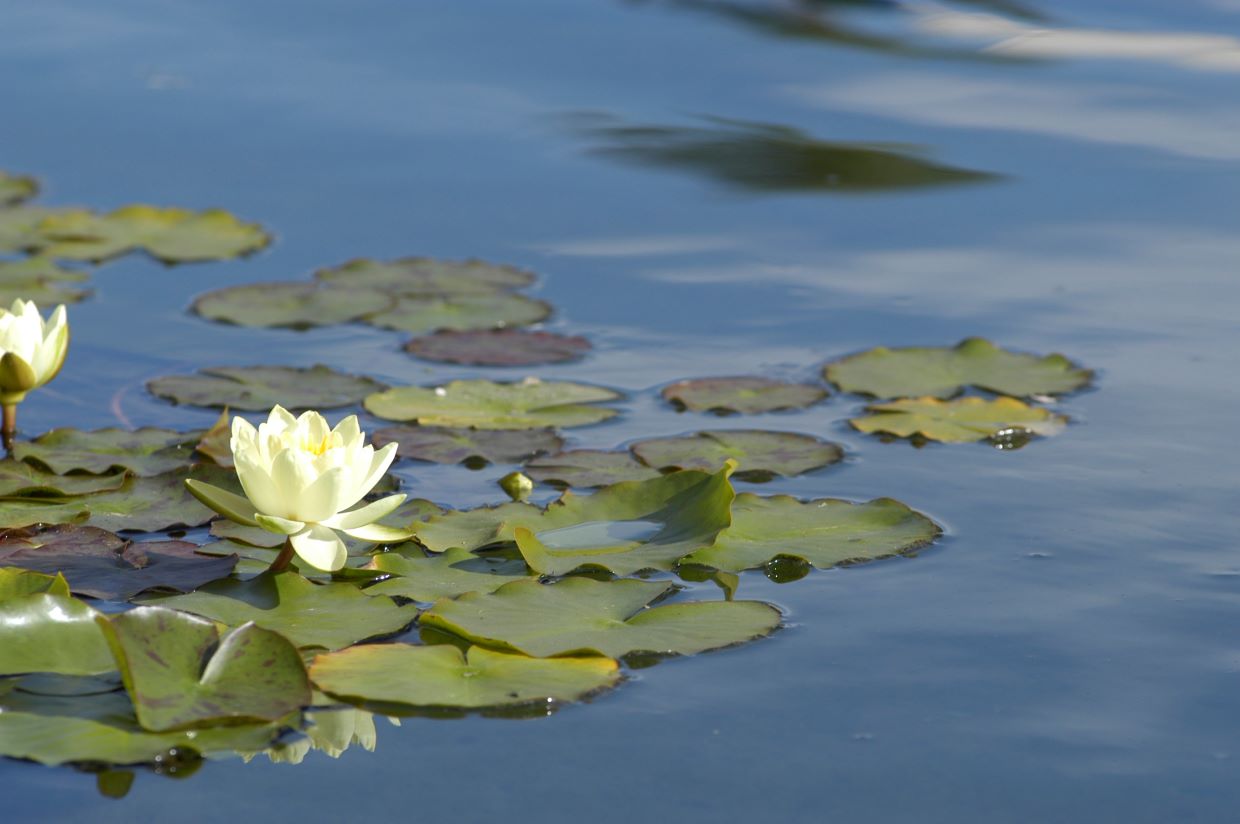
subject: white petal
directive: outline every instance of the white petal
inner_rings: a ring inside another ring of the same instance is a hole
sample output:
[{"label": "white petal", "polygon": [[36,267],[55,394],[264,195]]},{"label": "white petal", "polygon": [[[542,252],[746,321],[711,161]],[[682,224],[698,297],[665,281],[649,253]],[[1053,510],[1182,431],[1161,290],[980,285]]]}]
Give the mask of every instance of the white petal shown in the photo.
[{"label": "white petal", "polygon": [[356,415],[350,415],[338,423],[332,432],[340,437],[341,444],[346,449],[350,450],[358,448],[362,445],[364,438]]},{"label": "white petal", "polygon": [[407,496],[403,494],[397,494],[375,501],[357,509],[346,512],[342,512],[332,518],[320,522],[332,528],[347,530],[352,529],[373,523],[385,517],[395,510],[403,503]]},{"label": "white petal", "polygon": [[341,569],[347,560],[347,551],[339,536],[329,528],[318,525],[312,525],[306,530],[290,537],[295,553],[312,566],[323,571],[333,571]]},{"label": "white petal", "polygon": [[381,449],[374,453],[369,472],[360,486],[363,488],[362,496],[371,491],[382,478],[396,457],[397,442],[387,444]]},{"label": "white petal", "polygon": [[340,498],[348,483],[347,469],[340,467],[327,470],[303,490],[296,504],[296,511],[301,519],[310,522],[321,522],[331,518],[341,509]]},{"label": "white petal", "polygon": [[246,453],[234,453],[234,463],[238,477],[243,489],[256,511],[276,515],[287,515],[284,499],[270,477],[267,468],[259,465]]},{"label": "white petal", "polygon": [[[286,509],[294,506],[304,492],[317,479],[310,461],[299,449],[285,449],[274,456],[271,466],[271,480]],[[302,520],[318,520],[313,518],[302,518]],[[287,517],[298,517],[291,514]]]}]

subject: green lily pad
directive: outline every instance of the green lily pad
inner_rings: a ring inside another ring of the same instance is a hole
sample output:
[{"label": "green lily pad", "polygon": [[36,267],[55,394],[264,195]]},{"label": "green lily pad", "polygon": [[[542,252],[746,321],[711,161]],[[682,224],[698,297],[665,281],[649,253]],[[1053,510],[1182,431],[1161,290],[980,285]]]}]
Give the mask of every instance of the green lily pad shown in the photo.
[{"label": "green lily pad", "polygon": [[156,378],[147,384],[148,390],[158,396],[179,404],[213,407],[229,407],[236,410],[266,411],[278,404],[290,409],[326,409],[352,405],[369,395],[385,388],[383,384],[368,378],[341,373],[321,365],[308,368],[277,366],[217,367],[200,370],[197,374]]},{"label": "green lily pad", "polygon": [[422,334],[442,330],[480,330],[529,325],[548,319],[552,310],[548,303],[505,291],[475,295],[455,295],[444,297],[422,297],[398,296],[391,308],[368,315],[364,320],[371,325],[417,334]]},{"label": "green lily pad", "polygon": [[149,427],[131,431],[115,428],[87,431],[68,428],[54,429],[28,442],[17,442],[14,447],[14,457],[44,467],[62,475],[72,472],[107,473],[122,468],[140,476],[153,476],[183,468],[190,464],[195,446],[201,434],[197,432],[181,432]]},{"label": "green lily pad", "polygon": [[85,210],[69,210],[45,217],[36,228],[43,254],[62,259],[101,261],[141,248],[157,259],[169,263],[230,259],[257,251],[270,243],[270,236],[257,224],[243,222],[224,210],[212,209],[199,212],[175,207],[162,208],[143,205],[130,205],[102,215]]},{"label": "green lily pad", "polygon": [[489,594],[470,593],[453,600],[441,600],[423,615],[420,622],[461,636],[473,642],[538,657],[595,653],[617,658],[633,653],[692,654],[737,644],[768,635],[781,624],[780,612],[766,603],[750,601],[726,601],[674,603],[647,608],[650,603],[669,594],[675,587],[667,583],[632,580],[598,581],[574,576],[550,585],[525,580],[508,584]]},{"label": "green lily pad", "polygon": [[[242,525],[223,518],[212,522],[209,532],[212,536],[257,547],[274,548],[282,546],[287,537],[258,527]],[[381,525],[405,529],[417,521],[424,520],[433,515],[441,514],[444,510],[433,502],[423,499],[408,499],[394,511],[377,522]],[[375,546],[374,542],[342,537],[351,554],[372,550]],[[260,556],[270,561],[274,557]]]},{"label": "green lily pad", "polygon": [[127,695],[121,691],[83,696],[44,696],[15,691],[0,699],[0,755],[31,760],[50,765],[70,763],[129,765],[158,763],[167,766],[169,762],[186,759],[191,754],[209,755],[263,750],[289,729],[289,722],[224,726],[192,731],[157,733],[147,732],[138,725]]},{"label": "green lily pad", "polygon": [[446,464],[464,463],[481,465],[487,463],[516,463],[545,452],[555,451],[562,447],[564,441],[551,429],[524,429],[516,430],[459,428],[422,426],[395,426],[376,430],[373,434],[373,443],[377,448],[392,442],[398,443],[397,455],[402,458]]},{"label": "green lily pad", "polygon": [[432,551],[440,552],[453,547],[472,549],[514,541],[531,569],[545,575],[564,575],[581,568],[602,568],[621,576],[648,569],[670,570],[681,557],[712,543],[716,535],[731,523],[730,508],[734,494],[728,479],[729,466],[714,475],[688,470],[643,481],[614,484],[586,497],[567,492],[545,509],[530,504],[513,502],[494,507],[445,513],[415,527],[415,539]]},{"label": "green lily pad", "polygon": [[366,594],[398,596],[426,603],[442,598],[453,598],[468,592],[491,592],[509,582],[530,577],[523,562],[483,557],[461,548],[456,548],[428,557],[416,545],[406,544],[387,552],[375,555],[368,566],[372,569],[395,576],[366,588]]},{"label": "green lily pad", "polygon": [[591,349],[588,339],[578,336],[566,336],[549,332],[518,329],[487,329],[466,331],[443,330],[427,336],[415,338],[406,343],[404,350],[424,360],[467,365],[490,366],[519,366],[560,363],[581,358]]},{"label": "green lily pad", "polygon": [[484,380],[461,380],[439,387],[398,387],[367,396],[363,404],[369,412],[381,418],[400,421],[414,420],[425,426],[472,427],[480,429],[525,429],[581,426],[600,422],[618,414],[616,410],[586,404],[619,399],[620,395],[614,391],[584,384],[528,379],[519,383],[500,383]]},{"label": "green lily pad", "polygon": [[0,280],[0,304],[9,306],[18,298],[36,303],[41,306],[53,306],[59,304],[71,304],[80,302],[88,298],[93,294],[93,290],[70,287],[49,279],[37,278],[27,280],[5,279]]},{"label": "green lily pad", "polygon": [[196,544],[180,541],[128,542],[110,532],[92,527],[63,525],[53,527],[6,531],[0,538],[0,565],[67,575],[75,594],[108,600],[127,600],[148,589],[169,589],[185,592],[229,575],[237,562],[237,556],[214,557],[198,554]]},{"label": "green lily pad", "polygon": [[209,292],[197,298],[190,308],[197,314],[210,320],[248,327],[281,327],[299,329],[345,323],[392,306],[392,297],[380,292],[349,288],[332,288],[318,283],[278,282],[241,285]]},{"label": "green lily pad", "polygon": [[106,641],[95,620],[98,613],[84,602],[50,591],[14,597],[0,602],[0,675],[8,675],[41,672],[69,675],[93,675],[115,670],[115,663]]},{"label": "green lily pad", "polygon": [[1016,431],[1045,436],[1057,434],[1067,424],[1067,418],[1039,407],[1033,407],[1013,398],[1005,397],[990,399],[967,397],[944,401],[931,397],[898,400],[869,406],[865,417],[851,419],[849,423],[857,430],[867,433],[885,433],[901,437],[919,436],[932,440],[956,443],[972,442],[995,438]]},{"label": "green lily pad", "polygon": [[0,208],[0,252],[12,252],[27,251],[39,246],[42,242],[37,230],[39,226],[45,219],[66,214],[75,210],[32,206],[16,206],[8,208]]},{"label": "green lily pad", "polygon": [[33,177],[21,175],[12,175],[0,170],[0,206],[10,206],[35,197],[39,190],[38,181]]},{"label": "green lily pad", "polygon": [[560,487],[598,487],[621,482],[646,480],[658,477],[661,473],[635,459],[633,455],[626,451],[580,450],[568,451],[536,458],[526,463],[524,470],[532,480]]},{"label": "green lily pad", "polygon": [[231,446],[231,417],[230,410],[225,406],[220,416],[210,429],[203,433],[195,446],[197,452],[211,460],[215,465],[226,468],[232,468],[234,464]]},{"label": "green lily pad", "polygon": [[17,260],[0,261],[0,287],[8,287],[10,282],[23,282],[36,280],[75,282],[85,282],[91,280],[89,272],[62,266],[55,260],[45,256],[37,255],[25,257]]},{"label": "green lily pad", "polygon": [[779,558],[789,557],[801,559],[821,569],[903,554],[929,544],[941,533],[939,527],[930,519],[895,500],[883,498],[860,504],[836,499],[824,499],[804,502],[789,496],[765,497],[744,493],[737,496],[732,508],[732,525],[720,533],[713,545],[699,550],[683,559],[684,564],[699,564],[733,572],[761,567]]},{"label": "green lily pad", "polygon": [[358,702],[366,701],[425,707],[458,707],[472,709],[515,705],[536,701],[575,701],[618,684],[621,677],[617,663],[609,658],[594,656],[545,660],[472,647],[465,653],[453,645],[414,646],[403,644],[361,646],[316,657],[310,675],[319,688],[342,699]]},{"label": "green lily pad", "polygon": [[[0,602],[28,595],[43,593],[65,596],[70,596],[70,589],[62,574],[49,575],[30,570],[5,566],[0,568]],[[0,556],[0,564],[5,563]]]},{"label": "green lily pad", "polygon": [[298,649],[281,635],[248,623],[221,637],[213,622],[161,607],[140,607],[125,613],[99,620],[113,652],[142,727],[155,732],[242,721],[277,721],[311,703],[311,689]]},{"label": "green lily pad", "polygon": [[528,286],[535,281],[535,274],[511,266],[492,264],[476,260],[446,261],[417,257],[409,257],[386,262],[364,259],[350,261],[338,267],[321,270],[314,275],[320,281],[353,289],[373,289],[399,295],[419,296],[479,295]]},{"label": "green lily pad", "polygon": [[843,390],[882,398],[930,396],[948,398],[971,386],[1000,394],[1018,397],[1069,392],[1087,385],[1092,379],[1092,371],[1078,367],[1061,354],[1041,356],[1004,350],[981,338],[969,338],[953,347],[897,348],[880,347],[829,363],[824,370],[825,377]]},{"label": "green lily pad", "polygon": [[246,581],[231,579],[213,582],[190,594],[159,598],[144,599],[144,603],[169,607],[202,616],[234,627],[251,621],[259,626],[281,634],[300,647],[342,648],[366,639],[398,632],[410,624],[417,615],[417,608],[409,604],[398,606],[391,598],[365,595],[351,583],[315,584],[295,573],[263,574]]},{"label": "green lily pad", "polygon": [[684,380],[671,384],[662,390],[662,396],[679,410],[704,411],[720,414],[752,414],[808,407],[826,397],[827,391],[822,387],[812,384],[791,383],[762,377],[719,377]]},{"label": "green lily pad", "polygon": [[118,489],[126,482],[126,475],[122,473],[107,475],[58,475],[17,460],[0,460],[0,498],[21,498],[38,497],[59,498],[89,494]]},{"label": "green lily pad", "polygon": [[699,469],[705,471],[716,471],[730,458],[739,464],[733,478],[750,481],[765,481],[777,476],[794,476],[838,462],[843,458],[843,450],[837,445],[805,434],[758,430],[717,430],[699,432],[689,436],[651,439],[632,444],[630,450],[647,465],[664,469]]}]

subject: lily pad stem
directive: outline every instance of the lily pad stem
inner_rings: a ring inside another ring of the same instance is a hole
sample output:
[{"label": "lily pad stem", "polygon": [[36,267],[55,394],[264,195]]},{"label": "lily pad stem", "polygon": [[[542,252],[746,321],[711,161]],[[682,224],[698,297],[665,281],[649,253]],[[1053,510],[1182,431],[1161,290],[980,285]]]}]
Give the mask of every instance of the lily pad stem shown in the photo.
[{"label": "lily pad stem", "polygon": [[0,429],[3,439],[3,444],[7,455],[12,457],[14,439],[16,432],[16,426],[17,404],[13,403],[9,404],[3,404],[3,423]]},{"label": "lily pad stem", "polygon": [[287,570],[294,555],[294,549],[290,538],[286,540],[280,552],[270,566],[267,572],[274,573],[278,573]]}]

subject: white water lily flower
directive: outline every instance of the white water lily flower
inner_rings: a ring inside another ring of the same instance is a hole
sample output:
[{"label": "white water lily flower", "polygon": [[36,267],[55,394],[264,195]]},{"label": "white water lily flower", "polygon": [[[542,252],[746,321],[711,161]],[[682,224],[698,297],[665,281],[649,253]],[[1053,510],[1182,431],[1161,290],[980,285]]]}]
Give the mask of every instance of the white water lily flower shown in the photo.
[{"label": "white water lily flower", "polygon": [[278,405],[258,428],[238,416],[233,419],[231,445],[234,463],[245,497],[192,479],[185,482],[197,499],[231,520],[288,536],[295,553],[315,568],[332,572],[345,566],[347,551],[337,531],[366,541],[389,542],[408,539],[410,532],[374,523],[396,509],[407,497],[399,493],[351,510],[380,481],[395,457],[395,442],[377,450],[366,444],[356,416],[349,416],[331,430],[321,414],[309,410],[297,418]]},{"label": "white water lily flower", "polygon": [[29,391],[50,381],[60,370],[65,360],[69,341],[69,330],[65,305],[58,305],[46,322],[34,302],[16,299],[9,310],[0,309],[0,403],[7,405],[19,403]]}]

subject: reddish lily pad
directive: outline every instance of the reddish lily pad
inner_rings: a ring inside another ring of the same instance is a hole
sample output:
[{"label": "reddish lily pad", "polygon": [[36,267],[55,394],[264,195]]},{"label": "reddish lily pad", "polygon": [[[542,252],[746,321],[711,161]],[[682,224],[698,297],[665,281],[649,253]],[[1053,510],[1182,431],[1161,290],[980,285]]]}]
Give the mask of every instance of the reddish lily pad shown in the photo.
[{"label": "reddish lily pad", "polygon": [[808,407],[826,397],[827,391],[822,387],[814,384],[792,383],[757,376],[751,377],[724,377],[684,380],[672,384],[662,389],[662,396],[679,410],[704,411],[722,415],[731,414],[752,414]]},{"label": "reddish lily pad", "polygon": [[462,261],[446,261],[420,257],[409,257],[386,262],[357,258],[338,267],[321,270],[314,275],[321,282],[353,289],[373,289],[398,295],[422,296],[475,295],[520,288],[532,284],[536,278],[533,273],[510,266],[493,264],[473,259]]},{"label": "reddish lily pad", "polygon": [[658,477],[661,473],[638,461],[627,451],[579,450],[569,451],[540,457],[526,463],[524,471],[532,480],[560,487],[599,487],[626,481],[640,481]]},{"label": "reddish lily pad", "polygon": [[422,426],[395,426],[376,430],[373,434],[373,442],[377,449],[390,442],[398,442],[397,455],[403,458],[446,464],[517,463],[539,454],[556,451],[562,447],[564,441],[551,429],[499,430]]},{"label": "reddish lily pad", "polygon": [[425,360],[466,365],[493,366],[520,366],[558,363],[575,360],[584,356],[591,348],[589,341],[579,336],[565,336],[549,332],[514,329],[491,329],[466,331],[442,330],[431,335],[412,339],[404,347],[407,352]]}]

